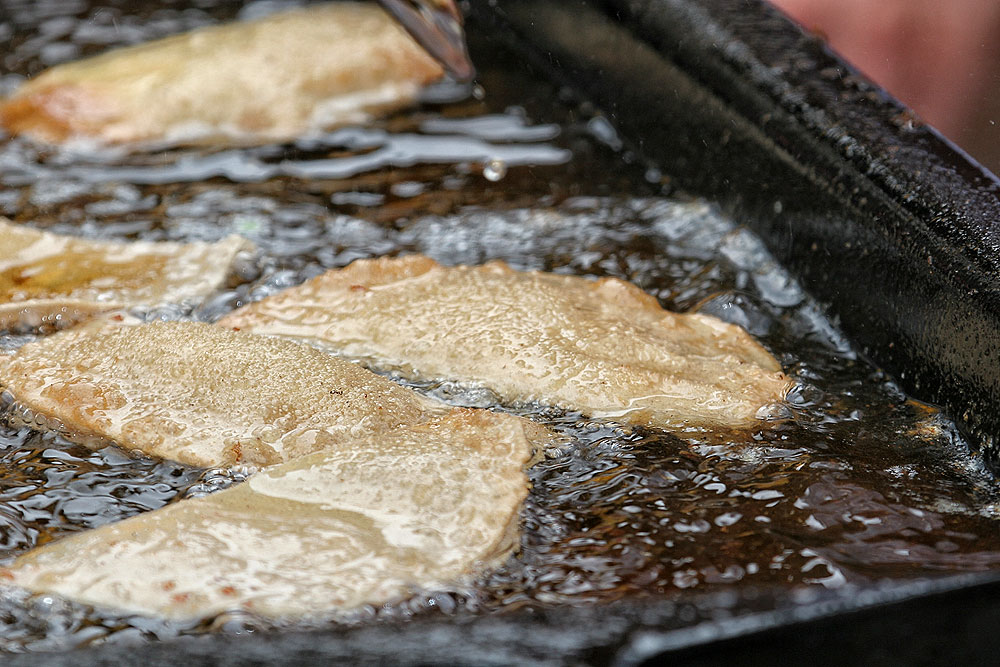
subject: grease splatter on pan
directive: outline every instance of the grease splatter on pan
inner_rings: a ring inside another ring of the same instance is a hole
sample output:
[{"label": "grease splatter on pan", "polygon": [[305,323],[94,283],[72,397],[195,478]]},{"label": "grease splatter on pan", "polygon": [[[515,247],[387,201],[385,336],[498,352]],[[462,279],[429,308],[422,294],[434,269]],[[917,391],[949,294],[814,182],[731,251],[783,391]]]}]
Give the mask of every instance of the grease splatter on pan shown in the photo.
[{"label": "grease splatter on pan", "polygon": [[[462,590],[428,590],[398,604],[365,610],[329,622],[359,624],[440,614],[458,616],[524,608],[566,608],[636,598],[679,603],[670,627],[691,626],[712,613],[684,615],[684,604],[705,594],[726,594],[718,613],[739,614],[787,603],[808,591],[1000,568],[996,491],[953,427],[934,410],[909,400],[890,379],[865,363],[754,237],[705,204],[670,193],[665,176],[634,158],[595,112],[546,84],[524,78],[497,53],[477,63],[484,97],[431,103],[363,129],[348,129],[299,143],[234,150],[176,149],[155,154],[69,153],[18,139],[0,138],[0,214],[50,230],[101,239],[213,241],[235,232],[256,242],[262,253],[258,276],[209,300],[194,311],[167,306],[138,313],[145,318],[215,320],[237,307],[360,258],[420,252],[448,265],[502,259],[514,267],[631,280],[670,308],[708,313],[741,325],[761,341],[796,381],[783,422],[742,435],[695,430],[677,435],[592,420],[535,405],[505,406],[491,393],[450,384],[397,381],[450,402],[527,414],[569,435],[571,441],[531,469],[532,489],[521,512],[523,536],[519,555]],[[112,448],[94,453],[27,427],[0,429],[0,556],[7,562],[34,546],[242,481],[242,471],[203,470],[127,456]],[[0,76],[4,91],[51,64],[261,10],[269,5],[219,2],[181,10],[170,3],[100,6],[96,3],[27,3],[6,1],[0,33],[10,43]],[[270,626],[247,614],[228,614],[188,624],[149,620],[9,591],[0,598],[0,649],[31,651],[212,631],[238,632]],[[32,336],[0,336],[3,348],[17,348]]]}]

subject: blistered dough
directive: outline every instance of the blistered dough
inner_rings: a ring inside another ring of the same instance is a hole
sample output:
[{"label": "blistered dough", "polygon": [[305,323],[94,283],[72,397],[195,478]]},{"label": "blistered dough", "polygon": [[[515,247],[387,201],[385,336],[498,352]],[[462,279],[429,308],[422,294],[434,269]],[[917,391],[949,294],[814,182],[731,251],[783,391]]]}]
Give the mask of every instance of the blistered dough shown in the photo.
[{"label": "blistered dough", "polygon": [[358,261],[231,313],[218,322],[221,326],[268,335],[308,340],[380,368],[399,370],[417,377],[456,380],[485,385],[510,402],[534,401],[580,411],[588,415],[661,426],[700,425],[738,427],[753,424],[768,405],[782,400],[791,383],[776,360],[741,328],[706,315],[670,313],[662,309],[654,297],[625,282],[609,278],[598,280],[539,272],[516,272],[500,261],[480,266],[444,267],[423,256]]},{"label": "blistered dough", "polygon": [[518,509],[529,487],[524,470],[533,450],[523,428],[530,423],[508,415],[454,408],[450,414],[416,425],[337,444],[326,451],[264,470],[238,486],[202,498],[190,499],[40,547],[20,557],[9,570],[0,570],[0,581],[98,606],[142,614],[179,618],[206,617],[237,608],[268,617],[294,617],[379,603],[403,596],[412,589],[451,585],[505,558],[517,545]]},{"label": "blistered dough", "polygon": [[0,357],[0,383],[16,402],[15,416],[27,410],[84,445],[113,443],[151,455],[198,466],[269,465],[328,448],[341,441],[423,422],[447,408],[354,364],[291,341],[272,339],[194,322],[157,322],[132,326],[108,326],[96,321],[25,345],[12,357]]},{"label": "blistered dough", "polygon": [[87,318],[97,313],[136,306],[151,306],[201,299],[218,289],[225,281],[241,253],[250,254],[255,249],[251,242],[236,235],[214,243],[134,242],[95,241],[44,232],[0,218],[0,330],[20,326],[36,326],[45,322],[65,324]]},{"label": "blistered dough", "polygon": [[257,20],[210,27],[51,68],[22,86],[0,106],[0,124],[12,133],[24,133],[51,143],[85,137],[109,143],[230,141],[249,143],[291,139],[309,130],[365,121],[372,114],[410,105],[422,86],[442,76],[442,68],[413,41],[411,37],[374,3],[339,2],[282,12]]}]

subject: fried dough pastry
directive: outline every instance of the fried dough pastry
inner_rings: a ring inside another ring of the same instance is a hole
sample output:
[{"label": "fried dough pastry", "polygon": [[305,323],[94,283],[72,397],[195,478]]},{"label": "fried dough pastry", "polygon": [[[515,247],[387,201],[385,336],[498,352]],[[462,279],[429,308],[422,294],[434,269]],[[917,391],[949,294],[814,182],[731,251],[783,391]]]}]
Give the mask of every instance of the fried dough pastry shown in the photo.
[{"label": "fried dough pastry", "polygon": [[669,313],[661,308],[656,299],[633,285],[611,278],[592,281],[579,277],[537,272],[516,272],[502,262],[447,268],[422,255],[393,259],[361,260],[238,310],[218,321],[221,326],[262,334],[310,340],[328,346],[338,354],[424,378],[441,378],[485,385],[511,402],[534,401],[580,411],[589,415],[663,427],[689,425],[740,427],[754,423],[762,407],[781,400],[791,385],[775,359],[739,327],[705,315]]},{"label": "fried dough pastry", "polygon": [[25,84],[0,106],[0,124],[12,133],[25,133],[43,141],[60,142],[80,136],[108,143],[139,142],[194,143],[219,140],[241,143],[262,143],[293,138],[308,130],[364,121],[372,114],[410,105],[422,86],[441,77],[443,70],[406,32],[373,3],[334,3],[279,13],[257,20],[206,28],[51,68]]},{"label": "fried dough pastry", "polygon": [[240,464],[269,465],[328,448],[336,442],[422,422],[447,408],[356,365],[295,342],[261,337],[194,322],[163,322],[126,326],[94,322],[25,345],[12,357],[0,357],[0,382],[19,408],[56,421],[51,427],[84,444],[103,445],[109,441],[152,455],[202,467]]},{"label": "fried dough pastry", "polygon": [[175,504],[40,547],[20,557],[9,570],[0,570],[0,581],[86,603],[144,614],[177,618],[203,617],[242,608],[266,617],[293,617],[344,609],[401,598],[411,588],[453,584],[483,567],[501,562],[517,545],[517,515],[528,486],[524,469],[532,453],[523,428],[526,422],[513,416],[459,408],[423,424],[355,440],[341,441],[327,451],[270,468],[227,490]]},{"label": "fried dough pastry", "polygon": [[35,326],[58,317],[63,323],[80,320],[101,312],[137,306],[149,306],[203,298],[222,285],[239,253],[254,251],[253,243],[234,235],[215,243],[129,242],[94,241],[54,234],[14,224],[0,217],[0,330],[19,326]]}]

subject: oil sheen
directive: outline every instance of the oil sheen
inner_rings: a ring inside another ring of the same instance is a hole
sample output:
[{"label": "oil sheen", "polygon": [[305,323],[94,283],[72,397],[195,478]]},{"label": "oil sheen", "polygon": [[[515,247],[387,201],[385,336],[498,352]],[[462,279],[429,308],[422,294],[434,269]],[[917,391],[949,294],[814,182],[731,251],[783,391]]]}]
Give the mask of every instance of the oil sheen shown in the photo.
[{"label": "oil sheen", "polygon": [[[891,379],[864,361],[756,238],[706,203],[670,191],[668,178],[626,150],[607,121],[566,92],[523,77],[498,54],[494,62],[478,62],[480,93],[455,103],[447,90],[422,106],[364,128],[348,128],[283,145],[233,149],[180,148],[154,153],[48,147],[19,138],[0,137],[0,215],[50,231],[96,239],[214,241],[239,233],[260,247],[259,262],[194,308],[150,307],[135,314],[148,319],[214,321],[235,308],[357,259],[420,252],[446,265],[502,259],[514,268],[627,279],[654,294],[666,308],[711,314],[744,327],[774,354],[796,383],[781,418],[741,434],[700,429],[670,432],[622,425],[540,406],[501,404],[489,391],[446,383],[396,381],[456,405],[488,407],[535,419],[567,435],[568,441],[529,469],[532,488],[521,512],[520,553],[467,586],[413,593],[392,604],[295,625],[361,624],[430,614],[469,615],[517,609],[593,605],[623,599],[686,600],[701,594],[766,591],[769,600],[788,599],[807,591],[1000,569],[999,499],[991,479],[951,423],[936,410],[907,398]],[[0,565],[40,544],[191,497],[211,493],[246,479],[247,470],[205,470],[132,456],[112,446],[94,452],[65,441],[35,414],[19,414],[16,427],[0,427]],[[0,2],[0,40],[8,44],[0,74],[0,93],[52,64],[232,18],[259,14],[277,3],[198,3],[198,9],[177,9],[173,3]],[[37,651],[203,632],[239,632],[273,626],[241,613],[185,623],[151,620],[8,590],[0,596],[0,651]],[[0,345],[11,350],[40,334],[0,335]]]}]

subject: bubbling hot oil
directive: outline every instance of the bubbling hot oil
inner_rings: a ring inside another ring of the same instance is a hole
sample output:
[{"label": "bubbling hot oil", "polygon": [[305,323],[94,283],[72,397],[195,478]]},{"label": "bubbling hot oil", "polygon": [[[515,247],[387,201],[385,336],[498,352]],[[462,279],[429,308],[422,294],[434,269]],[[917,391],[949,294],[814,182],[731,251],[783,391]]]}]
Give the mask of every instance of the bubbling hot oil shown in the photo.
[{"label": "bubbling hot oil", "polygon": [[[490,391],[449,382],[400,382],[453,404],[507,410],[548,424],[571,437],[531,469],[532,490],[523,510],[521,551],[502,566],[450,591],[415,591],[413,598],[310,624],[363,623],[432,613],[471,614],[520,608],[599,604],[625,598],[684,599],[704,592],[770,590],[778,598],[810,590],[1000,568],[996,491],[954,427],[935,410],[907,399],[890,380],[865,362],[751,233],[738,227],[706,203],[666,198],[661,174],[631,158],[607,122],[580,105],[551,106],[559,93],[498,63],[478,63],[485,100],[427,106],[362,129],[345,129],[286,146],[234,150],[178,149],[147,154],[55,150],[20,139],[0,139],[0,212],[20,222],[91,238],[213,240],[239,232],[262,248],[260,265],[237,275],[229,287],[190,311],[167,305],[140,313],[145,318],[214,320],[231,309],[360,258],[420,251],[448,265],[503,259],[516,268],[624,278],[643,287],[670,309],[701,311],[743,326],[767,345],[797,382],[781,419],[743,434],[630,428],[536,405],[502,406]],[[129,455],[111,446],[93,453],[48,431],[33,429],[37,415],[19,414],[21,426],[0,429],[0,558],[4,562],[51,540],[241,482],[247,471],[199,470]],[[184,11],[145,3],[133,12],[83,3],[14,3],[0,31],[12,35],[3,87],[50,64],[128,42],[137,42],[270,6],[225,4]],[[239,632],[278,625],[238,613],[182,624],[134,617],[9,590],[0,593],[0,650],[53,650],[88,644],[209,631]],[[3,348],[13,349],[33,338],[25,334],[0,336]],[[526,106],[506,106],[520,94]]]}]

